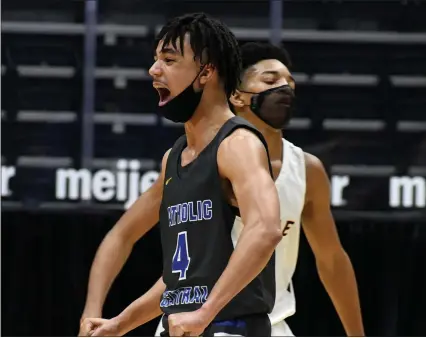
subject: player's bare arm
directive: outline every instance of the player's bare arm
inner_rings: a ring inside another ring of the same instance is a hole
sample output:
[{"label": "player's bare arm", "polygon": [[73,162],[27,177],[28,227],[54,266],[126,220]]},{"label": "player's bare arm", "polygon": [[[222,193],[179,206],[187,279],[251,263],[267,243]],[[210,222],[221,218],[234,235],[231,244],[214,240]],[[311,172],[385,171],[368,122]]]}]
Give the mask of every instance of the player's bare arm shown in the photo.
[{"label": "player's bare arm", "polygon": [[152,187],[140,196],[138,200],[124,214],[109,232],[104,239],[97,251],[90,273],[86,303],[82,318],[91,317],[102,317],[102,308],[107,294],[113,282],[127,260],[132,250],[134,244],[159,221],[159,210],[163,194],[164,172],[170,150],[165,153],[162,162],[162,169],[159,177]]},{"label": "player's bare arm", "polygon": [[333,303],[348,336],[363,336],[364,332],[359,301],[356,279],[350,259],[341,245],[330,207],[330,187],[327,174],[320,160],[313,155],[305,153],[307,186],[305,206],[302,215],[302,225],[308,241],[312,249],[315,256],[317,269],[321,280]]},{"label": "player's bare arm", "polygon": [[[250,131],[243,129],[238,129],[222,142],[219,148],[217,158],[219,171],[222,177],[226,179],[231,183],[245,227],[240,237],[237,245],[226,268],[212,290],[202,309],[206,311],[211,319],[236,295],[262,271],[268,262],[282,237],[280,230],[280,216],[278,195],[269,171],[267,152],[261,141]],[[247,257],[250,257],[250,264],[247,264]]]},{"label": "player's bare arm", "polygon": [[108,320],[100,318],[87,318],[83,321],[84,331],[93,336],[121,336],[141,325],[142,325],[162,314],[160,307],[160,303],[161,297],[166,288],[162,276],[153,286],[150,290],[133,302],[117,316]]},{"label": "player's bare arm", "polygon": [[120,330],[119,335],[123,335],[139,326],[144,324],[153,319],[161,315],[162,313],[160,306],[161,297],[166,288],[162,276],[154,285],[152,288],[139,298],[133,302],[119,315],[114,319],[116,319]]}]

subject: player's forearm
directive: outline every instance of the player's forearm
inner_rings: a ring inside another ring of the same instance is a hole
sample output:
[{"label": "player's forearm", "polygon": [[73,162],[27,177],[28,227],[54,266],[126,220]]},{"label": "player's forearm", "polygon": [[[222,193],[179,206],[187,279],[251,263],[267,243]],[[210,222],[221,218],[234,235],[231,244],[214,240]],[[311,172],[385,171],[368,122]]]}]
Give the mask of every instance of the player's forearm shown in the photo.
[{"label": "player's forearm", "polygon": [[101,244],[96,254],[90,273],[85,309],[83,316],[88,317],[101,317],[102,313],[102,308],[107,294],[113,282],[121,270],[128,258],[131,252],[133,246],[131,242],[127,242],[114,234],[112,231],[105,238]]},{"label": "player's forearm", "polygon": [[122,313],[115,318],[119,326],[120,335],[123,335],[139,326],[144,324],[162,314],[160,303],[161,298],[166,288],[162,276],[151,289],[142,296],[129,305]]},{"label": "player's forearm", "polygon": [[317,267],[320,278],[333,303],[348,336],[364,336],[364,332],[358,293],[356,280],[353,268],[350,260],[345,251],[343,250],[333,256],[335,257],[327,262],[317,262]]},{"label": "player's forearm", "polygon": [[246,226],[243,231],[239,239],[235,249],[226,268],[212,290],[206,302],[202,308],[207,311],[212,319],[220,312],[222,308],[256,277],[262,271],[269,261],[282,236],[279,230],[279,224],[275,227],[266,227],[260,224],[250,228]]}]

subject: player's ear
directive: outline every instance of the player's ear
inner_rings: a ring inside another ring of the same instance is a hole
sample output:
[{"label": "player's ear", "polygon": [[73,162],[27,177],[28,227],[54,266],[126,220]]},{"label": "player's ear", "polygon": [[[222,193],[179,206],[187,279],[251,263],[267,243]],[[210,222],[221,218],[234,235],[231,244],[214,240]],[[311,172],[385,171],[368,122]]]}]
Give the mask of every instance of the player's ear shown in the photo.
[{"label": "player's ear", "polygon": [[213,65],[207,64],[209,65],[204,65],[201,71],[199,79],[200,83],[200,84],[204,85],[205,84],[210,80],[211,80],[215,72],[215,68]]},{"label": "player's ear", "polygon": [[232,105],[236,108],[242,108],[245,104],[240,91],[236,90],[232,95],[231,93],[230,99],[229,99]]}]

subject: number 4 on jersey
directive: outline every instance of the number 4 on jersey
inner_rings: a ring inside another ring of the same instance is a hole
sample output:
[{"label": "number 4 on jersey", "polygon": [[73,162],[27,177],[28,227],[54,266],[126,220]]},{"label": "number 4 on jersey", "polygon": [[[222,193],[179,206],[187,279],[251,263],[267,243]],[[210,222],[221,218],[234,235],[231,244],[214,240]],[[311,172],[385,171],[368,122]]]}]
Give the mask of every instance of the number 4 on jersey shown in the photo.
[{"label": "number 4 on jersey", "polygon": [[187,232],[186,231],[178,233],[176,249],[172,261],[172,273],[179,273],[179,280],[186,280],[186,273],[188,269],[190,263],[190,259],[188,249],[187,236]]}]

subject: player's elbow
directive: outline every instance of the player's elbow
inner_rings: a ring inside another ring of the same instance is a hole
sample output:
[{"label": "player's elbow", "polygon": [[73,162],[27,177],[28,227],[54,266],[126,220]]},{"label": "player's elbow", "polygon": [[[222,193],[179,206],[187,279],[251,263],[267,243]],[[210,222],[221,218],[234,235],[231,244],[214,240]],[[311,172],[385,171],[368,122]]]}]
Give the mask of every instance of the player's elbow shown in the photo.
[{"label": "player's elbow", "polygon": [[268,230],[267,238],[269,242],[274,248],[278,245],[282,238],[282,235],[279,229],[274,229],[269,231]]},{"label": "player's elbow", "polygon": [[344,249],[340,246],[336,246],[322,252],[321,254],[316,254],[315,257],[317,269],[320,273],[332,273],[342,271],[346,266],[351,264],[349,257]]},{"label": "player's elbow", "polygon": [[259,239],[260,240],[266,244],[264,245],[270,246],[275,248],[281,240],[282,239],[282,235],[279,226],[279,222],[276,221],[272,219],[266,219],[261,221],[261,223],[258,229],[258,233],[257,235]]}]

